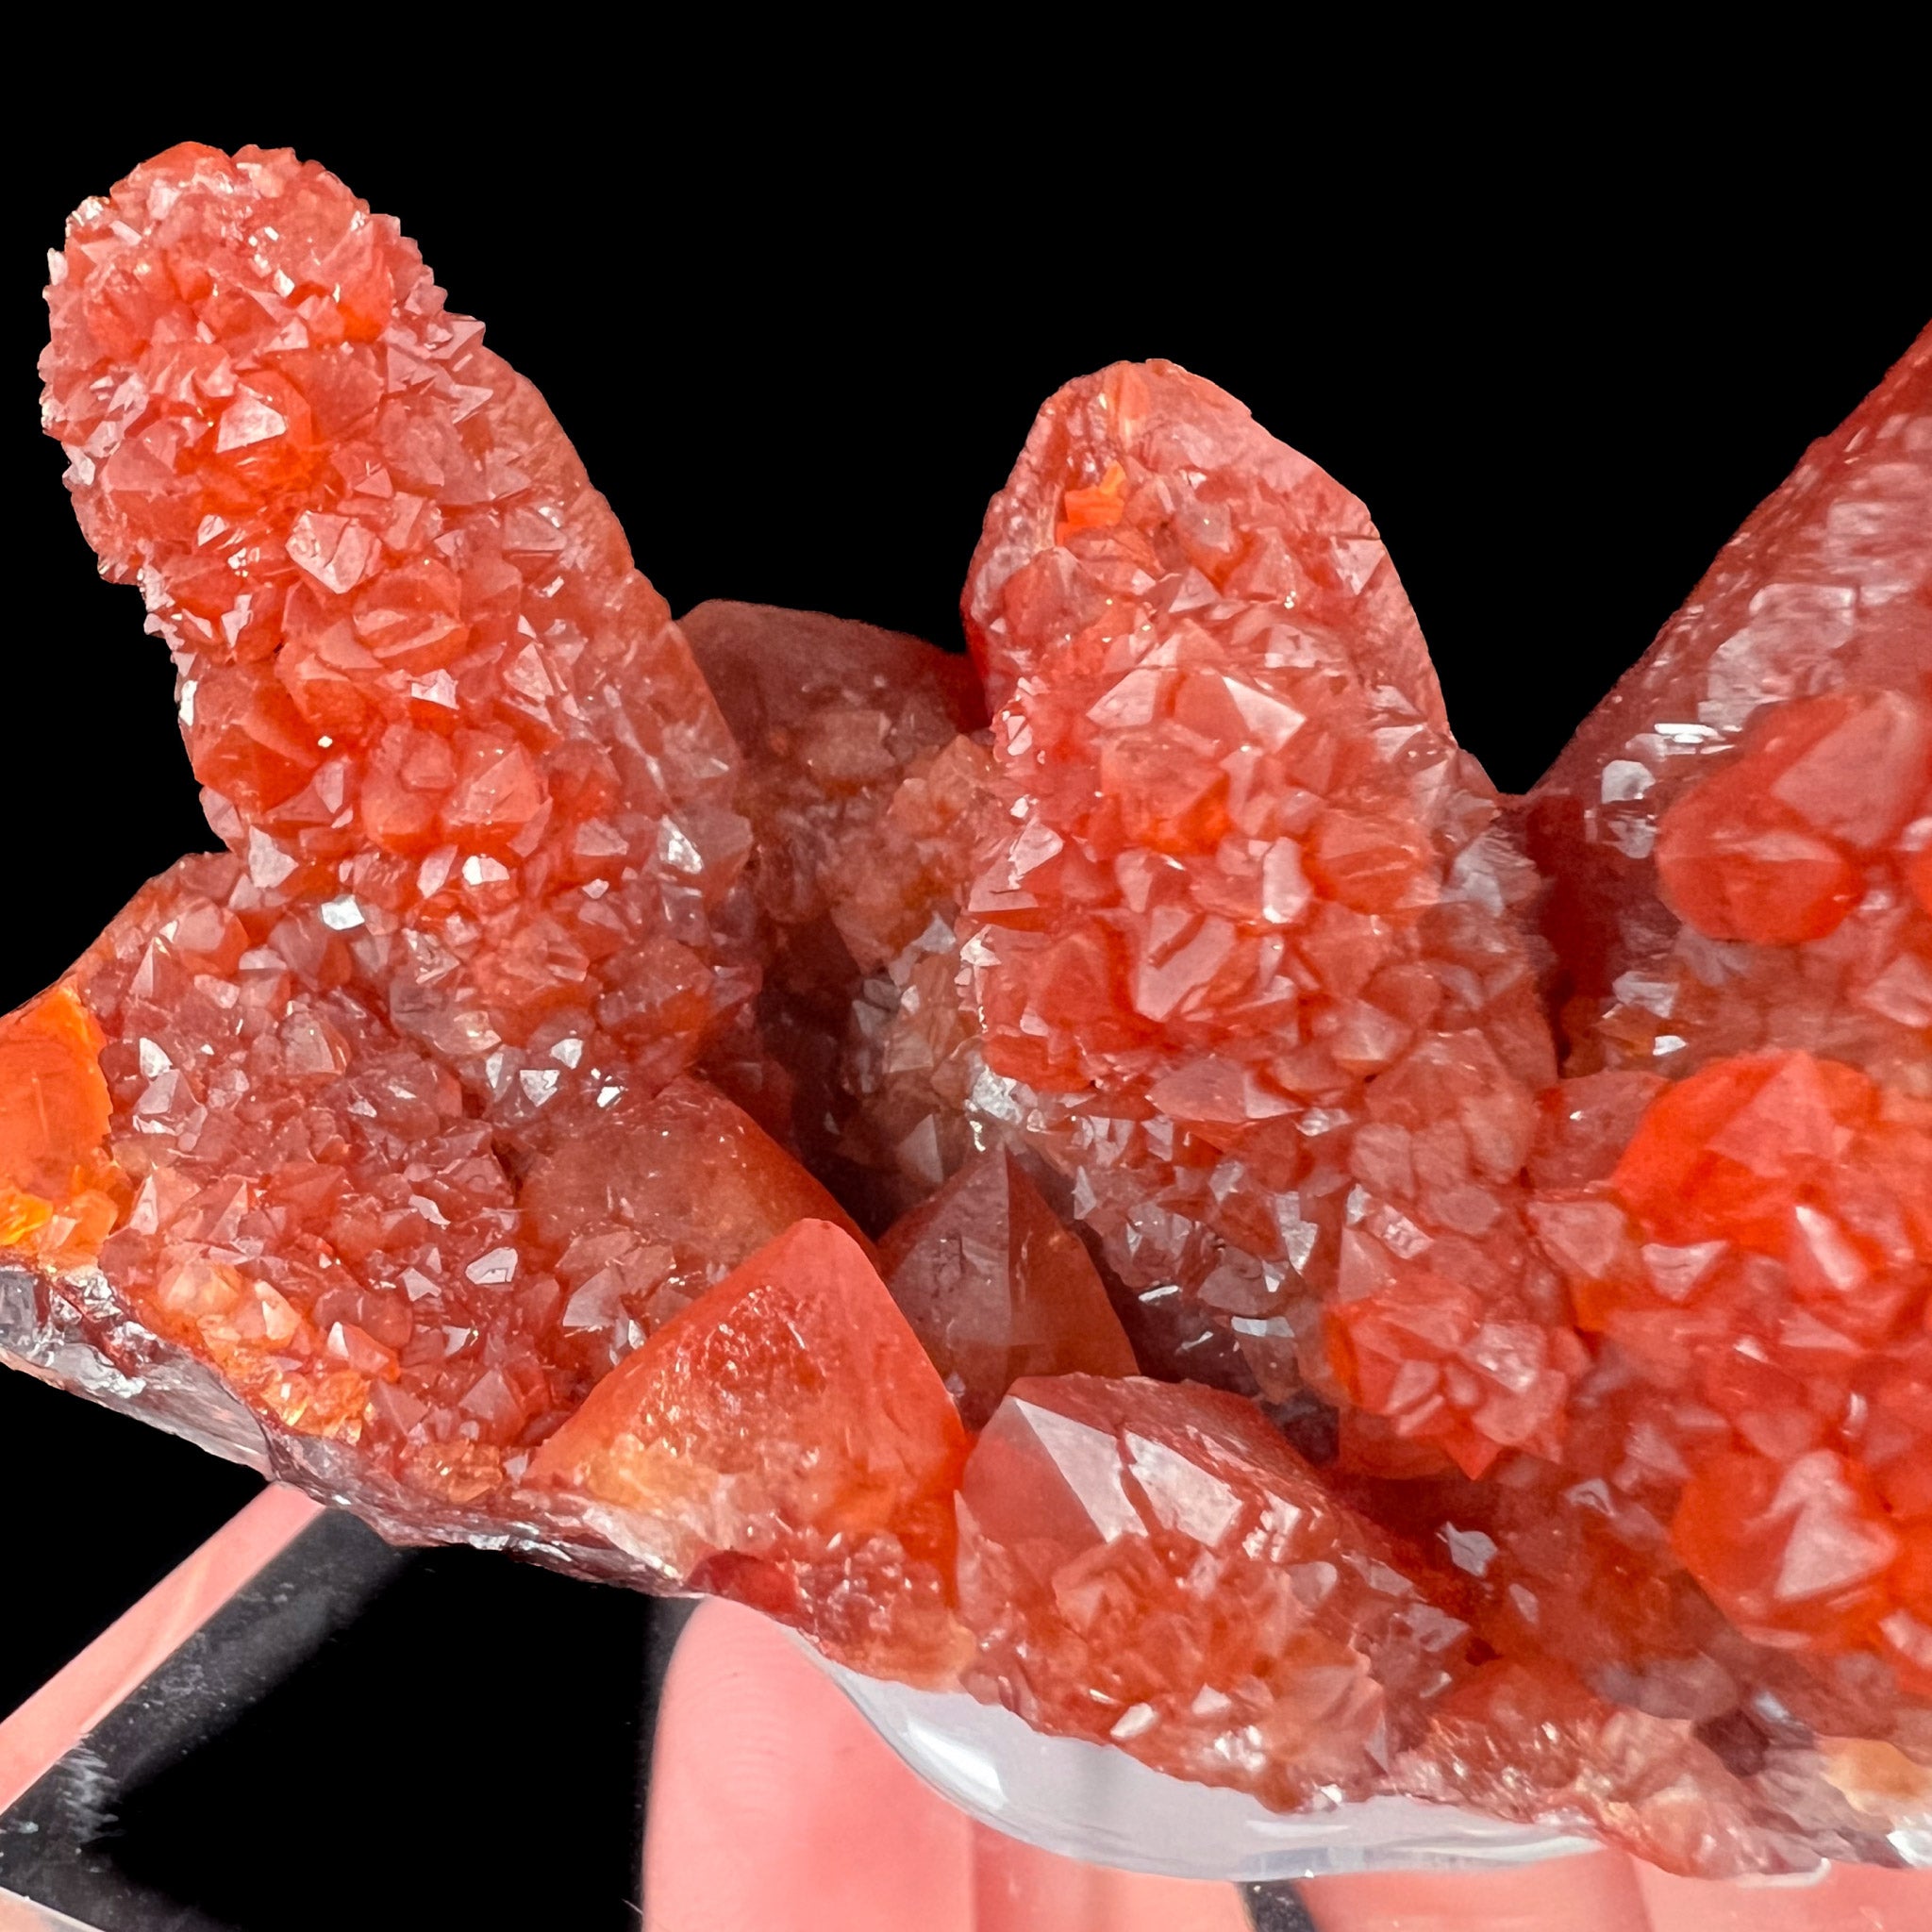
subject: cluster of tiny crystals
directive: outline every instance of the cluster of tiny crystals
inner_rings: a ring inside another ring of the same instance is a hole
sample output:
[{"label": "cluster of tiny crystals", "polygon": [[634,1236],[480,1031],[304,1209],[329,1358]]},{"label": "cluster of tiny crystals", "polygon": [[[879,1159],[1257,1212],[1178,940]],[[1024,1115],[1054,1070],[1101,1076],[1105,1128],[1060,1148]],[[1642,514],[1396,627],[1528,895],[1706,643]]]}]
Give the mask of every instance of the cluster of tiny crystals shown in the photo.
[{"label": "cluster of tiny crystals", "polygon": [[819,615],[718,602],[675,625],[541,399],[454,312],[396,225],[288,153],[179,147],[77,211],[53,265],[44,415],[103,573],[138,586],[177,668],[181,731],[224,853],[189,857],[143,890],[58,986],[0,1023],[0,1242],[30,1274],[44,1332],[81,1333],[133,1408],[158,1361],[186,1362],[254,1420],[270,1464],[406,1536],[485,1540],[646,1588],[714,1591],[759,1607],[854,1667],[1000,1702],[1033,1724],[1289,1809],[1393,1792],[1614,1840],[1675,1870],[1718,1874],[1932,1856],[1932,333],[1762,509],[1527,800],[1503,801],[1452,736],[1417,621],[1364,506],[1213,386],[1169,363],[1118,364],[1051,397],[986,521],[962,599],[972,665],[912,638]]}]

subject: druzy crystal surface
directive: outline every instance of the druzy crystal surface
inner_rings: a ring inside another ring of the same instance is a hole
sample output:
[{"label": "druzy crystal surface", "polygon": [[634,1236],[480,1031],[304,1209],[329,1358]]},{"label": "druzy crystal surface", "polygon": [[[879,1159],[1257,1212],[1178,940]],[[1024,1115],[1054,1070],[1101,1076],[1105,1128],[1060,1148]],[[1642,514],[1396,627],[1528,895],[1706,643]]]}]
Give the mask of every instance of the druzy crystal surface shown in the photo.
[{"label": "druzy crystal surface", "polygon": [[1402,1795],[1617,1841],[1676,1870],[1720,1874],[1932,1857],[1932,336],[1757,515],[1529,799],[1503,801],[1454,740],[1415,617],[1364,506],[1209,384],[1168,363],[1118,364],[1051,397],[987,521],[964,587],[969,661],[914,638],[816,614],[712,602],[674,624],[541,400],[446,303],[396,225],[288,154],[176,148],[76,211],[53,271],[44,413],[102,571],[137,586],[177,667],[181,730],[225,853],[188,858],[143,890],[58,985],[0,1022],[0,1341],[8,1359],[276,1473],[410,1541],[475,1541],[638,1587],[738,1596],[860,1671],[999,1702],[1033,1724],[1289,1810]]},{"label": "druzy crystal surface", "polygon": [[1581,1354],[1561,1328],[1561,1294],[1529,1263],[1520,1176],[1555,1061],[1521,917],[1530,874],[1496,833],[1497,797],[1455,743],[1413,613],[1363,506],[1218,390],[1171,364],[1123,365],[1068,387],[1047,404],[1008,486],[991,505],[965,590],[967,630],[994,702],[988,816],[997,835],[959,888],[951,957],[912,961],[882,1059],[880,1107],[954,1114],[953,1131],[1025,1147],[1135,1304],[1134,1338],[1152,1366],[1285,1399],[1303,1390],[1349,1404],[1367,1436],[1440,1446],[1474,1473],[1507,1447],[1545,1447]]},{"label": "druzy crystal surface", "polygon": [[1324,1792],[1366,1795],[1461,1665],[1469,1626],[1430,1600],[1376,1530],[1338,1500],[1250,1402],[1193,1385],[1066,1375],[1016,1383],[976,1442],[961,1482],[959,1584],[962,1613],[980,1639],[967,1681],[1057,1732],[1116,1743],[1172,1774],[1248,1789],[1286,1809]]},{"label": "druzy crystal surface", "polygon": [[536,1455],[531,1484],[558,1491],[612,1542],[655,1566],[668,1583],[729,1591],[802,1627],[840,1660],[917,1679],[942,1676],[969,1646],[948,1605],[955,1531],[953,1505],[966,1438],[956,1406],[857,1242],[827,1222],[800,1219],[625,1357]]}]

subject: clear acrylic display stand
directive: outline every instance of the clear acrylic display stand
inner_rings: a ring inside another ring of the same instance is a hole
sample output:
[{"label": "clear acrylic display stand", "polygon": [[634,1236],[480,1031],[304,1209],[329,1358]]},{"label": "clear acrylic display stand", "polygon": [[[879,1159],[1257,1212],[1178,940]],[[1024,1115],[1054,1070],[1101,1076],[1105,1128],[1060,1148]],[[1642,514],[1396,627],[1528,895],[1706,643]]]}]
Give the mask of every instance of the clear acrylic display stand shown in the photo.
[{"label": "clear acrylic display stand", "polygon": [[1080,1860],[1180,1877],[1259,1884],[1293,1878],[1393,1868],[1471,1869],[1523,1863],[1592,1850],[1590,1841],[1518,1827],[1443,1807],[1388,1797],[1295,1816],[1274,1813],[1242,1792],[1186,1783],[1155,1772],[1120,1751],[1035,1732],[1018,1717],[962,1694],[915,1690],[823,1664],[906,1763],[958,1806],[1002,1832]]}]

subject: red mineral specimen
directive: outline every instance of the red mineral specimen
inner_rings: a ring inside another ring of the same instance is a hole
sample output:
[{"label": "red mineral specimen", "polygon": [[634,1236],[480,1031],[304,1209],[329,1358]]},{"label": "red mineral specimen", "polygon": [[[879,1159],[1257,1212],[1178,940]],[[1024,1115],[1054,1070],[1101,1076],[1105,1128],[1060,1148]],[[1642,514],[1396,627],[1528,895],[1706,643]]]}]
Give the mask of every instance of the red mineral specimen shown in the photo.
[{"label": "red mineral specimen", "polygon": [[1371,1790],[1460,1668],[1466,1625],[1420,1589],[1385,1538],[1341,1503],[1246,1400],[1194,1386],[1076,1375],[1016,1383],[973,1451],[960,1492],[960,1608],[979,1645],[967,1683],[1047,1730],[1118,1744],[1153,1767],[1191,1780],[1248,1790],[1280,1808]]},{"label": "red mineral specimen", "polygon": [[[939,915],[953,874],[948,833],[960,815],[950,791],[979,769],[984,755],[961,735],[984,729],[984,705],[972,665],[915,638],[823,615],[713,601],[688,612],[681,626],[723,708],[742,758],[737,803],[754,829],[750,877],[764,978],[754,1018],[714,1045],[708,1063],[717,1076],[794,1143],[808,1165],[887,1221],[893,1204],[891,1151],[872,1148],[846,1074],[849,1033],[881,1007],[863,989]],[[941,1176],[930,1171],[910,1177],[922,1194]]]},{"label": "red mineral specimen", "polygon": [[954,1405],[860,1247],[836,1225],[808,1219],[760,1250],[630,1355],[536,1456],[529,1482],[565,1490],[600,1531],[673,1583],[737,1597],[807,1630],[824,1650],[858,1668],[942,1679],[961,1660],[961,1639],[948,1607],[955,1536],[952,1499],[967,1445]]},{"label": "red mineral specimen", "polygon": [[[730,735],[678,633],[537,393],[481,345],[479,324],[448,312],[411,243],[322,170],[283,154],[178,148],[75,214],[49,291],[46,425],[67,446],[75,508],[108,574],[137,580],[179,667],[183,730],[228,856],[186,859],[141,894],[52,996],[6,1024],[0,1147],[13,1243],[74,1278],[42,1281],[48,1321],[75,1323],[134,1379],[162,1380],[155,1339],[214,1369],[267,1433],[247,1450],[412,1534],[463,1534],[457,1508],[521,1515],[511,1491],[531,1450],[645,1334],[801,1216],[843,1217],[794,1159],[687,1068],[747,1004],[758,972],[732,905],[748,843]],[[108,1298],[79,1273],[98,1254]]]},{"label": "red mineral specimen", "polygon": [[[398,1537],[481,1541],[649,1588],[716,1591],[759,1606],[860,1670],[976,1691],[1035,1723],[1285,1808],[1397,1792],[1605,1837],[1679,1871],[1770,1873],[1827,1857],[1922,1863],[1932,1841],[1932,331],[1741,534],[1514,818],[1452,739],[1416,621],[1363,507],[1213,387],[1167,363],[1120,364],[1053,397],[987,520],[963,602],[992,724],[965,664],[910,638],[813,615],[713,603],[675,626],[543,404],[445,303],[396,225],[288,153],[175,148],[76,212],[54,267],[44,414],[104,572],[138,585],[178,665],[181,728],[225,854],[187,858],[141,893],[58,986],[0,1024],[0,1342],[28,1364],[352,1505]],[[1282,1434],[1340,1422],[1318,1472]]]},{"label": "red mineral specimen", "polygon": [[969,1428],[982,1428],[1009,1387],[1021,1377],[1079,1374],[1115,1377],[1136,1375],[1138,1365],[1099,1275],[1079,1239],[1063,1225],[1010,1155],[992,1151],[961,1169],[937,1193],[893,1226],[880,1243],[880,1267],[892,1294],[953,1395]]},{"label": "red mineral specimen", "polygon": [[[326,173],[285,153],[180,146],[78,209],[53,267],[51,342],[42,360],[46,428],[66,447],[75,508],[107,575],[138,584],[178,667],[182,729],[216,829],[248,868],[242,910],[267,924],[296,904],[343,938],[364,996],[505,1121],[533,1120],[622,1064],[656,1085],[693,1058],[707,1030],[750,993],[751,979],[721,957],[713,918],[743,860],[747,829],[730,808],[735,760],[728,732],[663,602],[633,567],[621,529],[534,389],[483,346],[479,323],[448,311],[413,245]],[[565,1034],[585,1043],[575,1067],[551,1052]]]},{"label": "red mineral specimen", "polygon": [[[987,1141],[1017,1137],[1044,1159],[1113,1274],[1142,1305],[1148,1359],[1284,1397],[1304,1382],[1371,1411],[1386,1433],[1478,1470],[1507,1447],[1551,1449],[1560,1438],[1565,1389],[1582,1362],[1553,1274],[1529,1268],[1518,1182],[1554,1062],[1526,948],[1511,919],[1530,882],[1491,830],[1497,800],[1478,768],[1453,744],[1416,622],[1364,508],[1311,463],[1268,436],[1231,397],[1170,364],[1121,365],[1064,389],[1042,411],[1011,482],[991,508],[964,597],[968,634],[994,694],[995,851],[967,886],[958,947],[902,1001],[881,1058],[952,1101]],[[1169,1353],[1149,1339],[1157,1320],[1182,1342]]]}]

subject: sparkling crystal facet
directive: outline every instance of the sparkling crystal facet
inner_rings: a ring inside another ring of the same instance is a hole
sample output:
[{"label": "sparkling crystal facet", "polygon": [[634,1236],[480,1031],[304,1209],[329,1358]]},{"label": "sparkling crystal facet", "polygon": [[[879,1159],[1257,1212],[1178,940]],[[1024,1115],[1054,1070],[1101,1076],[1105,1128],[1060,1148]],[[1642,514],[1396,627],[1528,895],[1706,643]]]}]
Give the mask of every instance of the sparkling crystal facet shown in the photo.
[{"label": "sparkling crystal facet", "polygon": [[899,1674],[941,1675],[958,1663],[962,1643],[948,1607],[955,1535],[953,1503],[966,1437],[949,1395],[858,1243],[830,1223],[805,1219],[758,1251],[627,1357],[540,1451],[529,1473],[534,1487],[560,1487],[598,1529],[685,1587],[735,1596],[806,1629],[831,1654],[860,1668],[887,1663]]},{"label": "sparkling crystal facet", "polygon": [[973,1161],[887,1233],[880,1245],[881,1267],[895,1299],[951,1390],[968,1427],[982,1427],[1008,1389],[1021,1377],[1082,1373],[1104,1377],[1135,1375],[1136,1359],[1108,1299],[1105,1286],[1078,1238],[1063,1225],[1010,1155],[994,1151]]},{"label": "sparkling crystal facet", "polygon": [[756,1604],[864,1672],[971,1690],[1033,1723],[1289,1808],[1396,1793],[1607,1838],[1683,1872],[1800,1871],[1820,1857],[1932,1863],[1932,333],[1760,510],[1529,799],[1507,806],[1454,741],[1415,618],[1363,506],[1210,385],[1168,363],[1119,364],[1050,398],[986,524],[964,592],[973,668],[912,638],[814,614],[711,603],[674,625],[544,405],[445,303],[396,225],[290,154],[179,147],[79,209],[53,263],[44,415],[104,573],[137,585],[178,668],[180,725],[225,854],[187,858],[142,891],[60,984],[0,1024],[0,1339],[9,1357],[353,1506],[398,1537],[484,1541],[648,1588],[716,1591]]},{"label": "sparkling crystal facet", "polygon": [[1459,1666],[1467,1627],[1417,1587],[1383,1537],[1336,1499],[1247,1401],[1199,1387],[1077,1375],[1016,1383],[974,1447],[961,1488],[960,1610],[978,1641],[968,1684],[1055,1731],[1117,1743],[1157,1768],[1199,1781],[1244,1788],[1283,1807],[1371,1789]]}]

